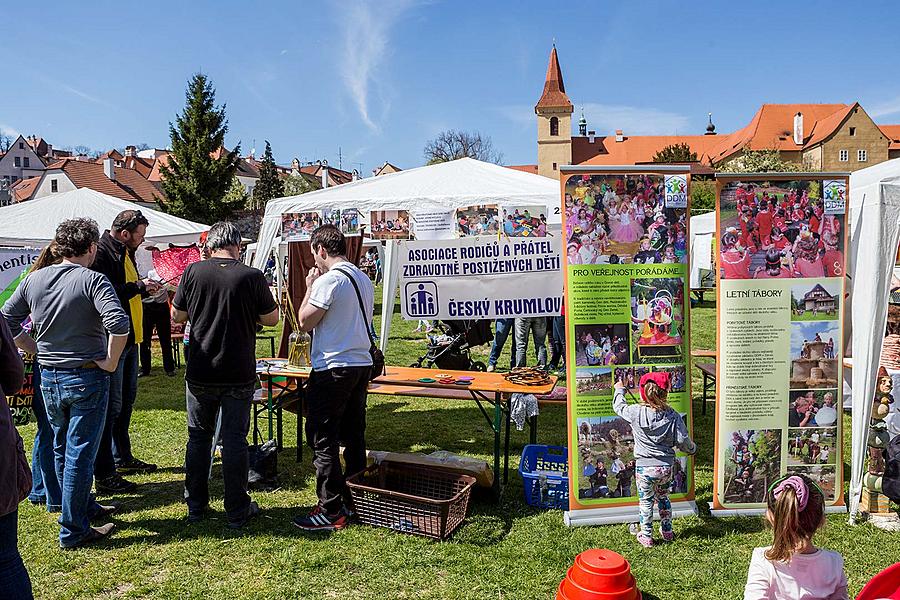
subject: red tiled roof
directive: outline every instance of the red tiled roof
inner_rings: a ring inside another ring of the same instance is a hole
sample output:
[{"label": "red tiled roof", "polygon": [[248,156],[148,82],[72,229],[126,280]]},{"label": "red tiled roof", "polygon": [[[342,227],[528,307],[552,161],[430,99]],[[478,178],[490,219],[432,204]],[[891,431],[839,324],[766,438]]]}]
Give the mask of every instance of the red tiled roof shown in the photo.
[{"label": "red tiled roof", "polygon": [[[763,104],[747,126],[730,135],[721,137],[719,146],[711,150],[712,162],[717,163],[744,149],[753,150],[774,149],[782,151],[794,151],[801,150],[809,144],[815,130],[817,144],[832,134],[840,124],[853,107],[845,104]],[[804,117],[804,146],[797,146],[793,140],[793,118],[799,111]]]},{"label": "red tiled roof", "polygon": [[[352,173],[331,166],[327,166],[330,183],[337,185],[343,184],[352,181],[353,176]],[[300,172],[309,175],[320,178],[321,179],[322,164],[313,164],[313,165],[300,166]]]},{"label": "red tiled roof", "polygon": [[113,181],[106,177],[103,165],[91,162],[85,162],[72,159],[63,159],[49,166],[47,173],[51,170],[59,169],[65,173],[77,188],[87,188],[132,202],[140,202],[151,203],[156,202],[155,195],[164,201],[164,195],[162,191],[135,170],[126,168],[115,168],[116,181]]},{"label": "red tiled roof", "polygon": [[558,59],[556,47],[554,45],[551,51],[545,83],[542,95],[535,107],[536,112],[538,108],[562,108],[571,110],[573,106],[566,93],[562,74]]},{"label": "red tiled roof", "polygon": [[890,144],[889,146],[889,150],[900,150],[900,123],[895,125],[879,125],[879,127],[884,134],[888,139]]},{"label": "red tiled roof", "polygon": [[[507,168],[515,170],[534,174],[538,174],[538,165],[507,165]],[[573,144],[575,139],[573,138]]]},{"label": "red tiled roof", "polygon": [[42,177],[39,176],[18,180],[10,189],[15,202],[20,202],[31,199]]},{"label": "red tiled roof", "polygon": [[123,161],[125,168],[135,170],[144,178],[148,178],[153,169],[154,161],[136,156],[124,157]]},{"label": "red tiled roof", "polygon": [[113,158],[114,160],[121,161],[125,157],[116,149],[112,149],[98,156],[95,162],[101,164],[107,158]]},{"label": "red tiled roof", "polygon": [[710,165],[710,150],[722,142],[720,137],[711,135],[673,136],[625,136],[621,142],[617,142],[615,136],[597,136],[592,145],[588,137],[572,137],[572,150],[573,164],[604,165],[627,165],[652,163],[656,153],[668,146],[685,142],[698,156],[698,163]]}]

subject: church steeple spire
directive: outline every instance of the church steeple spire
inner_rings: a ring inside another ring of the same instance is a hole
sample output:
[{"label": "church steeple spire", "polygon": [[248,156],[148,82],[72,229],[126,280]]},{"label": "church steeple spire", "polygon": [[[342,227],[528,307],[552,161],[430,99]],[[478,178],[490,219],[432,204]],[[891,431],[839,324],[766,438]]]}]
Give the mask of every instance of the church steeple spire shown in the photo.
[{"label": "church steeple spire", "polygon": [[566,108],[570,114],[573,110],[573,106],[566,93],[562,74],[558,59],[557,50],[554,43],[550,55],[549,62],[542,95],[535,107],[536,114],[539,108]]}]

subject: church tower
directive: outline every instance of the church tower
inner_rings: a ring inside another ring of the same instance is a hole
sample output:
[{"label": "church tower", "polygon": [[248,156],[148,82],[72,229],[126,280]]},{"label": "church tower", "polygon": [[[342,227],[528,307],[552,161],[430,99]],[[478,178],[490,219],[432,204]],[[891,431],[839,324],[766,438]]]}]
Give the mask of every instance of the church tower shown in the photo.
[{"label": "church tower", "polygon": [[538,174],[555,179],[559,179],[559,167],[570,164],[572,160],[571,137],[571,117],[574,107],[566,94],[562,75],[558,60],[556,47],[554,43],[550,56],[543,93],[535,107],[538,130]]}]

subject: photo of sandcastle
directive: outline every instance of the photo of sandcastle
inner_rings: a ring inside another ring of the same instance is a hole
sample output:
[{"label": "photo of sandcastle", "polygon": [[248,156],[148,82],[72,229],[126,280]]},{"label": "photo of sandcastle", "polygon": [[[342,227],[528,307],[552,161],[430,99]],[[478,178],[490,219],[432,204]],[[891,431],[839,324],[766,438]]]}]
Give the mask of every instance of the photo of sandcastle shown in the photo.
[{"label": "photo of sandcastle", "polygon": [[840,340],[840,330],[837,321],[828,322],[793,322],[791,328],[791,374],[790,385],[791,389],[816,389],[837,387],[839,377],[837,356]]}]

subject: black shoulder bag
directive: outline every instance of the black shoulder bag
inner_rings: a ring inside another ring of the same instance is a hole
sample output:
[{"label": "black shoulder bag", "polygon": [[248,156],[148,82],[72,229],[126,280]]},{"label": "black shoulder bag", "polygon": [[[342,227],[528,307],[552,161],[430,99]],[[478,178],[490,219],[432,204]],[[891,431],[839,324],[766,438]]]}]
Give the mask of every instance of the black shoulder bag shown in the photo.
[{"label": "black shoulder bag", "polygon": [[359,288],[353,276],[342,269],[335,268],[335,270],[345,275],[350,281],[353,286],[356,293],[360,309],[366,329],[367,335],[370,340],[370,345],[369,352],[372,359],[372,370],[369,379],[370,381],[386,373],[385,368],[385,358],[383,352],[375,345],[373,333],[368,320]]}]

